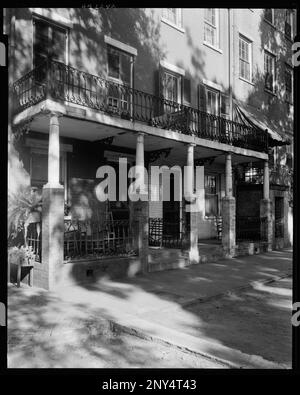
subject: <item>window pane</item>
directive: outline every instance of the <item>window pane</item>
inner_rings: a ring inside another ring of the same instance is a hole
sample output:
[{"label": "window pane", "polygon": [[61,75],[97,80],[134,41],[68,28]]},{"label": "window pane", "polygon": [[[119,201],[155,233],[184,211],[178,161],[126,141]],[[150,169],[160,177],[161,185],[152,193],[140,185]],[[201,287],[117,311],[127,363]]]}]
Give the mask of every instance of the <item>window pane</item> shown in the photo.
[{"label": "window pane", "polygon": [[108,52],[108,75],[111,77],[118,79],[120,78],[120,59],[119,54],[115,51],[111,49],[109,49]]},{"label": "window pane", "polygon": [[52,50],[51,52],[52,58],[56,60],[64,63],[65,62],[66,48],[66,31],[62,29],[59,29],[53,26],[52,31]]}]

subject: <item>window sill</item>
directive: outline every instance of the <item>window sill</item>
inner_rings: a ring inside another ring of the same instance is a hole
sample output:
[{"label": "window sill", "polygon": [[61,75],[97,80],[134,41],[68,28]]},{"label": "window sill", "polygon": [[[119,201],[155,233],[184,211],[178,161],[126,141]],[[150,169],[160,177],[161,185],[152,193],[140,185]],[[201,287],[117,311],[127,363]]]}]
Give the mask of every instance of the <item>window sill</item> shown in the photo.
[{"label": "window sill", "polygon": [[223,54],[223,51],[220,49],[212,45],[205,41],[204,40],[203,44],[208,47],[212,49],[221,54]]},{"label": "window sill", "polygon": [[185,33],[185,29],[182,28],[175,24],[174,24],[168,20],[163,17],[161,17],[161,21],[170,26],[176,29],[182,33]]},{"label": "window sill", "polygon": [[247,83],[253,86],[254,86],[254,83],[251,81],[247,80],[240,76],[239,75],[239,79],[242,80],[242,81]]}]

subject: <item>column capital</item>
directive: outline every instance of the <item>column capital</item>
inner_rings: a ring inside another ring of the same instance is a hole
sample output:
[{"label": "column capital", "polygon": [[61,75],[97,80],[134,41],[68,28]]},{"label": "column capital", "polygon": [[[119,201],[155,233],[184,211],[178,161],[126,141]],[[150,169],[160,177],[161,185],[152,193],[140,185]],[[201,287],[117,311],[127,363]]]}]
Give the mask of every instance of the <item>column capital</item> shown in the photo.
[{"label": "column capital", "polygon": [[58,117],[56,118],[62,117],[65,115],[62,112],[54,110],[51,110],[47,108],[43,108],[41,111],[41,113],[45,115],[50,118],[54,116]]},{"label": "column capital", "polygon": [[195,147],[196,145],[197,144],[193,142],[191,143],[186,143],[184,144],[188,147]]}]

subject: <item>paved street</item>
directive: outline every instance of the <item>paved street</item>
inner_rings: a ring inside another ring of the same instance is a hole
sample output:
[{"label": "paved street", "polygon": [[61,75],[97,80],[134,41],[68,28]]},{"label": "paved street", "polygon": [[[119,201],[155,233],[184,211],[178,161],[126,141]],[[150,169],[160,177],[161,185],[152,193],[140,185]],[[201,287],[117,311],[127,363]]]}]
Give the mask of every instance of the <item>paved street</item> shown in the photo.
[{"label": "paved street", "polygon": [[286,250],[193,266],[188,268],[154,273],[144,276],[116,281],[105,278],[59,289],[55,293],[23,286],[20,290],[13,286],[9,286],[8,337],[9,344],[8,367],[150,367],[241,368],[291,368],[291,338],[292,254],[290,250]]}]

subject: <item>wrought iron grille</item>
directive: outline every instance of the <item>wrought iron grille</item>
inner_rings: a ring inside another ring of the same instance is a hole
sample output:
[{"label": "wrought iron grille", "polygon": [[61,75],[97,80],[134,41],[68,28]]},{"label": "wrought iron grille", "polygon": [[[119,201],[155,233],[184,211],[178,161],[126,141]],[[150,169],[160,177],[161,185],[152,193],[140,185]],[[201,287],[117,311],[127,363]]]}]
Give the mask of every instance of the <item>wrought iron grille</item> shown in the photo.
[{"label": "wrought iron grille", "polygon": [[42,247],[41,228],[41,224],[42,223],[39,222],[35,223],[31,223],[28,225],[26,238],[26,242],[27,246],[31,247],[33,252],[35,255],[35,261],[40,262],[42,262],[41,257],[42,259]]},{"label": "wrought iron grille", "polygon": [[132,255],[135,253],[132,248],[132,235],[129,226],[129,220],[116,220],[100,222],[96,221],[65,220],[64,243],[64,258],[67,260],[77,258],[99,257],[112,255],[113,256],[124,256]]},{"label": "wrought iron grille", "polygon": [[178,224],[173,223],[164,221],[163,218],[149,218],[149,246],[163,247],[170,248],[185,248],[185,242],[182,231],[173,231],[178,228]]},{"label": "wrought iron grille", "polygon": [[119,116],[127,120],[144,122],[153,126],[174,131],[185,134],[245,148],[266,152],[268,148],[268,134],[257,129],[187,106],[147,93],[132,88],[125,84],[120,84],[76,69],[59,62],[48,60],[14,83],[15,107],[17,112],[35,104],[47,97],[84,106],[107,113],[113,116]]}]

